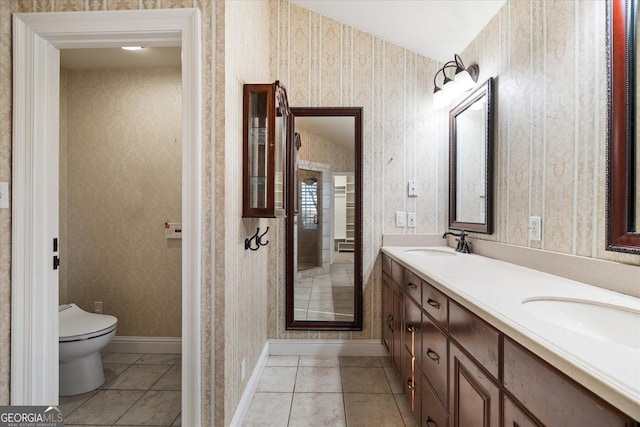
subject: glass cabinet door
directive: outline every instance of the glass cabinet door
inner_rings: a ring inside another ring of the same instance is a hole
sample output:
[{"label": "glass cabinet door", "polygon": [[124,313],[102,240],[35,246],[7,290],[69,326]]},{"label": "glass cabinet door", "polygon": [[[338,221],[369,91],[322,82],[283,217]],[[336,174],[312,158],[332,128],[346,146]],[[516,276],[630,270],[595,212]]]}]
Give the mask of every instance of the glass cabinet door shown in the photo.
[{"label": "glass cabinet door", "polygon": [[284,168],[286,164],[287,124],[289,114],[285,88],[277,82],[272,84],[244,84],[243,151],[243,217],[268,217],[285,216]]}]

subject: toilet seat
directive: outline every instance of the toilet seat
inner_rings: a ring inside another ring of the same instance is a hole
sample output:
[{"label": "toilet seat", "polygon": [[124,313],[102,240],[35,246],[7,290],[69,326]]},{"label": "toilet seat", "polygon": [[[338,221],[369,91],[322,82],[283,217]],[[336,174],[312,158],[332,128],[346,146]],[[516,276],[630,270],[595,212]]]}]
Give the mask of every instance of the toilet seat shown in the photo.
[{"label": "toilet seat", "polygon": [[59,306],[59,342],[64,342],[79,341],[94,338],[108,334],[114,331],[117,326],[117,318],[113,316],[86,312],[73,303]]}]

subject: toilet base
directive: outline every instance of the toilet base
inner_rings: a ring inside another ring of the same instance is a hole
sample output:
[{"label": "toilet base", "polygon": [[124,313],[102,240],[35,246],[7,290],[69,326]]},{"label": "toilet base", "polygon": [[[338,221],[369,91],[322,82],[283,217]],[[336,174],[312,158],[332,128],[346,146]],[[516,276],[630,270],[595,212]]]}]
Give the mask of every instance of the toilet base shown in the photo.
[{"label": "toilet base", "polygon": [[105,382],[104,374],[100,352],[95,352],[83,357],[75,359],[66,363],[59,363],[59,396],[69,396],[81,394],[97,389]]}]

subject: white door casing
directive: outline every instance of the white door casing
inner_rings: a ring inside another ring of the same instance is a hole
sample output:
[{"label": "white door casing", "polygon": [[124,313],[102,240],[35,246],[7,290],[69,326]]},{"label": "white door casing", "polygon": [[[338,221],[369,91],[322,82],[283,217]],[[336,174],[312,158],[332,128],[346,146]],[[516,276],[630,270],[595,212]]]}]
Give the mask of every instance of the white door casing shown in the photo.
[{"label": "white door casing", "polygon": [[201,425],[201,357],[200,334],[202,171],[202,122],[200,13],[196,8],[122,11],[35,13],[15,14],[13,21],[13,80],[12,201],[12,244],[11,405],[49,405],[58,403],[58,274],[53,268],[53,240],[58,233],[59,48],[116,47],[128,45],[161,46],[182,46],[182,52],[182,360],[182,425]]}]

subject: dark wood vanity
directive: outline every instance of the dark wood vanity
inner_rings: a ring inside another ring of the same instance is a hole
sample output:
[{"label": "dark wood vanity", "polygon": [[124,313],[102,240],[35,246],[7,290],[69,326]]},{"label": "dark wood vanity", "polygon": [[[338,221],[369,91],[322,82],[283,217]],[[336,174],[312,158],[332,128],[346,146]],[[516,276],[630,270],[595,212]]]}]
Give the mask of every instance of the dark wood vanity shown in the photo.
[{"label": "dark wood vanity", "polygon": [[387,255],[383,253],[382,298],[382,339],[401,378],[415,418],[421,426],[436,427],[500,426],[509,427],[552,426],[575,426],[638,427],[638,423],[538,357],[417,275]]}]

